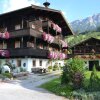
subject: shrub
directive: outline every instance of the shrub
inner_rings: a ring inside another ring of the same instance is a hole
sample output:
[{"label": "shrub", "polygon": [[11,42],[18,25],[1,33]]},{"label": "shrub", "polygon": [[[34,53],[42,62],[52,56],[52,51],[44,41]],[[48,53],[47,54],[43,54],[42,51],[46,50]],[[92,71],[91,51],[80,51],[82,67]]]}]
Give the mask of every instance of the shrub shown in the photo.
[{"label": "shrub", "polygon": [[89,91],[99,91],[100,89],[100,80],[97,75],[96,67],[94,65],[93,70],[91,74],[90,79],[90,80],[88,88]]},{"label": "shrub", "polygon": [[63,66],[59,66],[60,69],[63,70]]},{"label": "shrub", "polygon": [[85,65],[83,60],[74,58],[75,59],[72,59],[68,60],[64,67],[61,81],[62,84],[66,84],[70,83],[73,84],[73,85],[76,89],[76,86],[77,84],[81,86],[78,86],[80,88],[81,87],[84,77],[84,65]]},{"label": "shrub", "polygon": [[26,72],[26,69],[25,69],[21,67],[20,68],[20,72]]},{"label": "shrub", "polygon": [[74,74],[73,79],[73,85],[75,89],[78,89],[82,87],[83,83],[83,79],[84,77],[82,73],[78,72]]},{"label": "shrub", "polygon": [[53,67],[53,71],[59,70],[59,68],[57,64],[56,63]]},{"label": "shrub", "polygon": [[80,90],[82,89],[75,91],[72,92],[72,96],[70,97],[73,97],[73,100],[100,100],[100,92],[87,92],[84,90]]},{"label": "shrub", "polygon": [[5,71],[5,73],[9,73],[9,71]]},{"label": "shrub", "polygon": [[6,77],[6,78],[10,78],[11,79],[12,78],[12,74],[10,73],[3,73],[2,75]]},{"label": "shrub", "polygon": [[68,66],[66,64],[63,69],[63,72],[61,78],[61,84],[68,84],[71,80],[70,71]]},{"label": "shrub", "polygon": [[52,66],[49,66],[48,69],[49,72],[52,71]]}]

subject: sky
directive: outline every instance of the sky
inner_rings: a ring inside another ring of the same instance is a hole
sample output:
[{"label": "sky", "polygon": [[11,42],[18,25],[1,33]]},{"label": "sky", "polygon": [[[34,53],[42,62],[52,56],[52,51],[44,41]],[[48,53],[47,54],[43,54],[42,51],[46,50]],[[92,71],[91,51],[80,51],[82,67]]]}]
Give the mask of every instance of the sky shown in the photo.
[{"label": "sky", "polygon": [[[100,13],[100,0],[49,0],[47,1],[51,3],[50,8],[57,9],[57,10],[61,10],[63,13],[65,17],[68,21],[69,23],[75,20],[80,20],[87,17],[92,16],[92,15]],[[47,0],[0,0],[0,14],[14,10],[19,9],[24,7],[29,6],[32,4],[40,6],[44,6],[42,5],[44,1],[45,2]]]}]

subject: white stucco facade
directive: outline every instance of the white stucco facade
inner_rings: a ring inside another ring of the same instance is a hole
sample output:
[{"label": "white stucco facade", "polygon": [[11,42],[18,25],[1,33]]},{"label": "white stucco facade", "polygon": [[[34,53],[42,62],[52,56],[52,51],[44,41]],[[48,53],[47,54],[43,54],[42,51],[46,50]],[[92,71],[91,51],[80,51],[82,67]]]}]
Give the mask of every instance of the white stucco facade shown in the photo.
[{"label": "white stucco facade", "polygon": [[[33,58],[16,58],[12,59],[0,59],[0,63],[1,61],[0,66],[2,66],[6,64],[6,60],[7,60],[13,65],[16,67],[21,67],[28,71],[29,72],[31,72],[31,69],[34,68],[39,68],[37,67],[42,68],[43,68],[47,69],[49,65],[50,66],[54,66],[55,64],[55,63],[59,65],[57,66],[64,66],[64,60],[58,60],[54,61],[54,60],[49,61],[49,59],[45,59]],[[18,66],[18,62],[20,59],[20,66]],[[33,64],[34,61],[35,64]]]}]

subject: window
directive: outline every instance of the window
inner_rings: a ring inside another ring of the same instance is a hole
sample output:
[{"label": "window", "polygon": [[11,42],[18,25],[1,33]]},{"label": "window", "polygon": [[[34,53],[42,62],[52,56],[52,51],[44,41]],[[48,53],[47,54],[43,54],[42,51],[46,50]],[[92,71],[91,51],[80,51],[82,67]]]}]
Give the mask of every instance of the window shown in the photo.
[{"label": "window", "polygon": [[32,23],[32,28],[35,29],[35,25],[33,24]]},{"label": "window", "polygon": [[26,63],[23,63],[23,67],[26,67]]},{"label": "window", "polygon": [[37,66],[36,65],[36,60],[33,60],[33,67]]},{"label": "window", "polygon": [[61,63],[59,63],[59,66],[61,66]]},{"label": "window", "polygon": [[14,62],[12,59],[12,64]]},{"label": "window", "polygon": [[0,49],[4,48],[3,47],[2,43],[0,43]]},{"label": "window", "polygon": [[20,24],[16,25],[15,26],[15,30],[17,30],[21,29],[21,28]]},{"label": "window", "polygon": [[43,49],[43,45],[41,43],[39,46],[39,49]]},{"label": "window", "polygon": [[42,65],[42,61],[41,59],[39,63],[40,65],[41,67]]},{"label": "window", "polygon": [[27,42],[27,47],[34,47],[34,43],[32,42]]},{"label": "window", "polygon": [[31,47],[30,44],[31,46],[30,42],[27,42],[27,47]]},{"label": "window", "polygon": [[7,43],[3,43],[3,49],[7,49]]},{"label": "window", "polygon": [[21,60],[17,60],[17,66],[20,67],[21,67]]},{"label": "window", "polygon": [[20,48],[20,41],[15,41],[15,48]]}]

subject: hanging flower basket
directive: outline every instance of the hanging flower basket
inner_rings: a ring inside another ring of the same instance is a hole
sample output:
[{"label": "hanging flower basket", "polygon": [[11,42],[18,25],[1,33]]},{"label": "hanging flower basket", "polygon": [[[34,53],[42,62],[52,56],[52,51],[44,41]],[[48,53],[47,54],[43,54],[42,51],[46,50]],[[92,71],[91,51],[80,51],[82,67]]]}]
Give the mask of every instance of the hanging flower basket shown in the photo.
[{"label": "hanging flower basket", "polygon": [[1,33],[0,31],[0,38],[9,39],[10,37],[10,36],[9,32],[7,32]]},{"label": "hanging flower basket", "polygon": [[10,55],[8,50],[0,50],[0,56],[5,57],[9,57]]},{"label": "hanging flower basket", "polygon": [[85,59],[86,57],[86,55],[82,55],[84,56],[80,56]]},{"label": "hanging flower basket", "polygon": [[62,29],[56,24],[52,22],[51,25],[53,29],[54,30],[60,33],[62,32]]},{"label": "hanging flower basket", "polygon": [[67,58],[67,55],[63,53],[60,53],[51,51],[50,53],[49,51],[48,58],[53,59],[62,59],[60,60],[65,59]]},{"label": "hanging flower basket", "polygon": [[43,40],[49,42],[47,43],[52,43],[54,41],[54,37],[49,34],[48,35],[45,31],[42,35]]},{"label": "hanging flower basket", "polygon": [[99,54],[95,56],[98,58],[100,58],[100,54]]},{"label": "hanging flower basket", "polygon": [[66,47],[68,47],[67,43],[65,41],[61,40],[60,41],[61,43],[63,48]]},{"label": "hanging flower basket", "polygon": [[87,60],[89,57],[89,55],[86,55]]},{"label": "hanging flower basket", "polygon": [[91,55],[90,57],[91,59],[95,59],[97,57],[95,55]]}]

